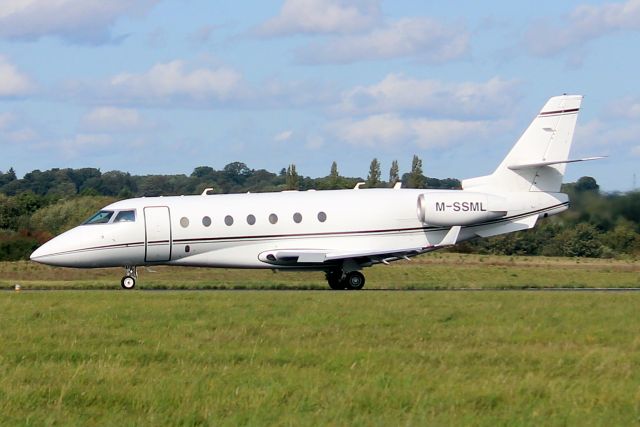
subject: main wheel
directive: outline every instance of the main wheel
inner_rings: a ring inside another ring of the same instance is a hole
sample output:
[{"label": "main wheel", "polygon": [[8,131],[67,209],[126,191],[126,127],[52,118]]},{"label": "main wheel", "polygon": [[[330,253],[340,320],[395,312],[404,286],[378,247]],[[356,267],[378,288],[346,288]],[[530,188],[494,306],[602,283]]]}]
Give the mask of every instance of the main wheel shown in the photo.
[{"label": "main wheel", "polygon": [[122,288],[125,289],[129,290],[134,288],[136,283],[135,279],[131,276],[126,276],[122,278],[121,283]]},{"label": "main wheel", "polygon": [[329,285],[331,289],[336,290],[340,290],[345,289],[345,285],[343,281],[341,280],[342,278],[342,272],[340,271],[330,271],[326,273],[326,278]]},{"label": "main wheel", "polygon": [[365,283],[365,278],[363,274],[358,271],[354,271],[347,273],[347,274],[344,280],[344,284],[345,284],[347,289],[352,290],[359,290],[363,288]]}]

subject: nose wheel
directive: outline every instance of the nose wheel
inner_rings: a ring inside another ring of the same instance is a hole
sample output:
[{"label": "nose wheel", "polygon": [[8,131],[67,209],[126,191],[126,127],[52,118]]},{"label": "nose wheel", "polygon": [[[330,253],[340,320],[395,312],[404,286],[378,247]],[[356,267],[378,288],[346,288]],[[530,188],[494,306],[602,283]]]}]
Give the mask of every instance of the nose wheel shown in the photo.
[{"label": "nose wheel", "polygon": [[137,273],[137,268],[134,266],[125,266],[126,274],[121,280],[121,287],[124,289],[129,290],[134,288],[136,283]]}]

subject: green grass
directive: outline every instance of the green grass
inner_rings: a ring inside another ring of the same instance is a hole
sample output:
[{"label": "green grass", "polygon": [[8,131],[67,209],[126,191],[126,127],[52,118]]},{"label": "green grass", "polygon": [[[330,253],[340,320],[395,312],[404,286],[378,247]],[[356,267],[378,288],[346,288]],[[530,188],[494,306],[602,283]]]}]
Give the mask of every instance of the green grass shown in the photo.
[{"label": "green grass", "polygon": [[331,292],[303,291],[261,292],[68,292],[0,292],[0,425],[461,425],[637,425],[640,420],[640,293],[527,292]]},{"label": "green grass", "polygon": [[[634,261],[532,257],[483,256],[446,253],[434,253],[415,258],[411,261],[400,261],[389,266],[379,265],[364,270],[367,280],[366,289],[432,289],[477,288],[501,289],[509,288],[570,287],[640,287],[640,262]],[[153,273],[141,268],[137,286],[141,289],[323,289],[328,288],[322,272],[273,272],[269,270],[243,270],[169,267],[157,266]],[[28,262],[0,263],[0,288],[11,288],[16,282],[26,289],[116,289],[123,274],[123,269],[82,270],[48,267]]]}]

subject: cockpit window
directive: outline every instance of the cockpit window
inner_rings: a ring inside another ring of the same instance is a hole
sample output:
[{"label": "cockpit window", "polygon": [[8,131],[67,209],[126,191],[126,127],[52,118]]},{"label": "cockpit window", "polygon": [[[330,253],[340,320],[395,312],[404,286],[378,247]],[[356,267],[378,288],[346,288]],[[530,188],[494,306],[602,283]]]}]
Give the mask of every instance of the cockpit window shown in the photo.
[{"label": "cockpit window", "polygon": [[109,222],[114,213],[114,211],[110,211],[102,210],[104,211],[100,211],[93,216],[84,223],[86,224],[104,224]]},{"label": "cockpit window", "polygon": [[135,220],[135,210],[125,210],[127,211],[122,211],[118,212],[114,220],[114,223],[119,222],[134,222]]}]

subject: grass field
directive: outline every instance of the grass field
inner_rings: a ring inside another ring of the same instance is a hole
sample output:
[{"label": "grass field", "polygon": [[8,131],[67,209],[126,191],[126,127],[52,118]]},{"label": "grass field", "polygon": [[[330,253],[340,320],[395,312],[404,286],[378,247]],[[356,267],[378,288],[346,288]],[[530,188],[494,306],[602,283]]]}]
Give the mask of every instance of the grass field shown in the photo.
[{"label": "grass field", "polygon": [[[639,263],[629,261],[491,257],[442,253],[421,257],[413,261],[367,269],[367,289],[390,289],[381,292],[303,291],[290,289],[327,289],[320,273],[158,268],[156,273],[142,272],[139,289],[199,289],[203,288],[248,289],[241,292],[178,291],[174,292],[105,291],[100,288],[117,289],[121,271],[53,269],[29,263],[0,263],[0,286],[7,289],[19,282],[28,291],[0,293],[0,425],[382,425],[639,425],[640,417],[640,292],[498,292],[393,292],[397,289],[568,287],[639,287]],[[70,291],[28,292],[36,289],[59,288]],[[285,289],[281,291],[263,291],[250,288]],[[95,289],[84,293],[73,288]]]},{"label": "grass field", "polygon": [[[432,289],[477,288],[501,289],[510,288],[567,287],[640,287],[640,262],[615,260],[465,255],[452,253],[433,253],[415,258],[411,261],[400,261],[389,266],[379,265],[363,270],[367,278],[366,289]],[[243,270],[165,267],[153,267],[153,273],[141,268],[137,287],[141,289],[328,289],[323,273],[313,272],[282,272],[274,273],[270,270]],[[122,269],[83,270],[48,267],[29,262],[0,263],[0,288],[11,288],[16,282],[26,289],[117,289],[123,273]]]},{"label": "grass field", "polygon": [[515,292],[320,292],[316,291],[172,292],[0,292],[0,425],[452,425],[637,425],[640,420],[640,293]]}]

